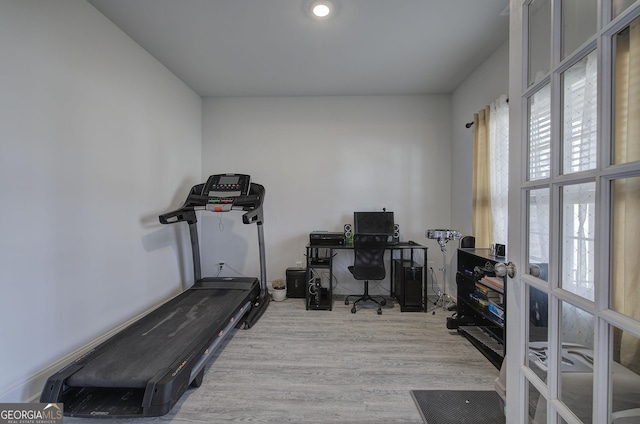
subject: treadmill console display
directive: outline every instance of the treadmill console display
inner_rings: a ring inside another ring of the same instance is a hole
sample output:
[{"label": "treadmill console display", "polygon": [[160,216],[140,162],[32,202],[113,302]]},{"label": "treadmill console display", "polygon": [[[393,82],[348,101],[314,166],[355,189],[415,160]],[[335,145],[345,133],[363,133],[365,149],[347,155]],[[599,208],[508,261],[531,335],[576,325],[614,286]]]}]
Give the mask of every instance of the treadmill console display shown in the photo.
[{"label": "treadmill console display", "polygon": [[245,196],[248,194],[250,186],[250,176],[243,174],[217,174],[209,177],[203,189],[203,195],[219,198],[228,198],[232,197]]}]

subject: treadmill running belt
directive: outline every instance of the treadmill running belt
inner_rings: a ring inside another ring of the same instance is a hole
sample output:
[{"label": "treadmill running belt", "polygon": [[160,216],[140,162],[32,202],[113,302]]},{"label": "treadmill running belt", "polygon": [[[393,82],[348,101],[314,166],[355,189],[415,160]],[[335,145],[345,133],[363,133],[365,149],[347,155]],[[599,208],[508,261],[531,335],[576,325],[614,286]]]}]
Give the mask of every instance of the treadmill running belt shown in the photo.
[{"label": "treadmill running belt", "polygon": [[144,388],[147,384],[158,372],[167,368],[182,355],[189,345],[203,336],[212,337],[226,325],[226,321],[250,294],[245,290],[205,289],[189,289],[137,321],[114,337],[113,342],[108,343],[88,364],[69,378],[68,385],[78,387],[95,387]]}]

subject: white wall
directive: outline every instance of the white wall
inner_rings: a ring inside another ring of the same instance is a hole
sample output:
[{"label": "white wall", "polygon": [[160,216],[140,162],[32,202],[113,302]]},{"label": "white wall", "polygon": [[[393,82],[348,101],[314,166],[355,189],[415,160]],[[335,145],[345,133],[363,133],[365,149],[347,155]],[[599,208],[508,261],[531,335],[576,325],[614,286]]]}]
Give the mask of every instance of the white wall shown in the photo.
[{"label": "white wall", "polygon": [[[433,253],[437,245],[424,237],[424,229],[450,226],[450,174],[451,152],[450,97],[445,95],[429,96],[310,97],[296,98],[208,98],[203,100],[203,179],[210,174],[225,172],[246,173],[265,186],[265,230],[268,281],[285,277],[285,270],[304,260],[305,248],[312,230],[343,231],[343,224],[353,222],[353,212],[357,210],[393,210],[403,239],[427,244]],[[203,219],[203,238],[212,233],[203,250],[203,271],[206,276],[215,272],[214,263],[222,260],[247,276],[259,275],[255,228],[243,228],[238,217],[221,214]],[[343,251],[336,259],[336,293],[356,293],[362,289],[361,283],[355,283],[346,268],[354,259]]]},{"label": "white wall", "polygon": [[84,0],[3,0],[0,4],[0,162],[0,271],[1,297],[0,402],[27,401],[38,395],[52,366],[70,359],[69,355],[124,322],[181,290],[181,279],[192,279],[186,230],[158,225],[157,214],[177,205],[191,185],[200,181],[201,99]]}]

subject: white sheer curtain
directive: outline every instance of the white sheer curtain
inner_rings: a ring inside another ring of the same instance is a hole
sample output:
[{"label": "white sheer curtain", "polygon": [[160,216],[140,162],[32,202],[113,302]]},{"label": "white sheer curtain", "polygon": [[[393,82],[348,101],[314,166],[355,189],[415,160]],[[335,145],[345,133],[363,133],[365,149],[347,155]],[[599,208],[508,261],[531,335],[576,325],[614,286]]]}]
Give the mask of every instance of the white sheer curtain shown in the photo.
[{"label": "white sheer curtain", "polygon": [[585,58],[564,72],[563,77],[563,173],[571,173],[596,168],[597,132],[597,57],[594,50]]},{"label": "white sheer curtain", "polygon": [[509,114],[508,101],[506,96],[502,96],[490,104],[489,135],[489,156],[490,160],[489,173],[491,200],[491,214],[493,218],[493,243],[507,244],[508,214],[508,199],[509,129]]}]

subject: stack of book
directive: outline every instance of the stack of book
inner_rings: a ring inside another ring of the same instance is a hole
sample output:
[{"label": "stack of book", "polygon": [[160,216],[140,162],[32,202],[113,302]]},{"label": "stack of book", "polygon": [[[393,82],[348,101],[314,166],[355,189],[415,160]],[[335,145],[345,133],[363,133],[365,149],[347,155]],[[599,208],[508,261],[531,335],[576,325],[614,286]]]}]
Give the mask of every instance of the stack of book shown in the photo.
[{"label": "stack of book", "polygon": [[485,276],[480,279],[480,283],[490,288],[499,292],[499,293],[503,293],[504,291],[504,282],[502,278],[496,277]]},{"label": "stack of book", "polygon": [[504,303],[503,289],[504,290],[503,280],[495,277],[484,277],[475,283],[475,288],[473,293],[470,293],[470,297],[481,307],[487,310],[490,319],[499,324],[504,325],[504,311],[502,306]]},{"label": "stack of book", "polygon": [[474,292],[470,294],[471,298],[477,302],[481,306],[485,308],[492,302],[497,303],[502,303],[502,295],[496,291],[490,289],[484,285],[479,282],[476,282]]}]

